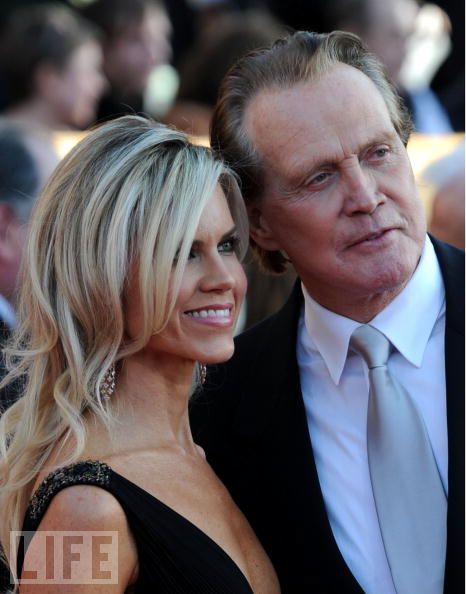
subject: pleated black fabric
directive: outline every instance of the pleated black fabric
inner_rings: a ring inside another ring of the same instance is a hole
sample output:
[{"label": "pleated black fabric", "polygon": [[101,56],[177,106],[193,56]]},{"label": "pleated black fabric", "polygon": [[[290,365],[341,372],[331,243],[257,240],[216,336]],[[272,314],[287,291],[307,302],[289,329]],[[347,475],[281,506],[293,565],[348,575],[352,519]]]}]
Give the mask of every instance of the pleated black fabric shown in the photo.
[{"label": "pleated black fabric", "polygon": [[[253,594],[252,590],[240,569],[224,550],[208,536],[188,520],[149,493],[111,469],[107,464],[97,461],[85,461],[60,469],[50,474],[39,487],[30,502],[23,526],[23,531],[35,531],[54,496],[64,488],[74,485],[84,484],[97,486],[109,492],[118,500],[126,515],[138,549],[139,576],[134,590],[137,594],[153,592],[160,594]],[[18,572],[22,570],[24,555],[20,552],[18,556]]]}]

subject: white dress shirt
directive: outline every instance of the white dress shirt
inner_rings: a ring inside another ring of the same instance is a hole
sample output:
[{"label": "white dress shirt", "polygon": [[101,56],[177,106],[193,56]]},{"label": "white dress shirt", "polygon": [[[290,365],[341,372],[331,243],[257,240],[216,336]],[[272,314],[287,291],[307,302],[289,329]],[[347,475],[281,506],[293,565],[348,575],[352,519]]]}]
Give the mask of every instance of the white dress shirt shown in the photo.
[{"label": "white dress shirt", "polygon": [[[305,302],[298,333],[297,353],[302,391],[311,441],[319,479],[333,535],[346,562],[356,579],[367,594],[396,594],[381,537],[369,475],[366,441],[366,425],[369,389],[368,370],[359,354],[347,351],[351,335],[360,323],[327,310],[314,301],[303,287]],[[445,371],[444,361],[445,293],[440,269],[431,241],[427,238],[418,267],[404,290],[369,323],[390,339],[396,350],[389,359],[388,368],[409,393],[423,418],[446,493],[448,464]]]}]

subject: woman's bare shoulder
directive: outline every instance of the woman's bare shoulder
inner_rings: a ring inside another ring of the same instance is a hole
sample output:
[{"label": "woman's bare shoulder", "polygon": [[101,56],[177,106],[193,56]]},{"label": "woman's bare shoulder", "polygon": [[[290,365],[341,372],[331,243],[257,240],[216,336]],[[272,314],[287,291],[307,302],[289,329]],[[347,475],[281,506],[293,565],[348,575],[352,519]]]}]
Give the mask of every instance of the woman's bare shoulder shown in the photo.
[{"label": "woman's bare shoulder", "polygon": [[40,529],[61,530],[73,529],[80,530],[90,530],[97,529],[102,526],[101,530],[118,530],[127,525],[125,513],[118,501],[110,492],[95,485],[77,484],[60,490],[52,499],[40,523]]},{"label": "woman's bare shoulder", "polygon": [[[125,592],[128,585],[134,583],[137,573],[137,556],[136,547],[123,509],[114,496],[106,490],[93,485],[72,485],[58,492],[52,499],[26,552],[23,569],[23,573],[45,567],[49,575],[56,573],[54,556],[49,554],[49,548],[53,542],[54,548],[60,547],[64,555],[68,552],[71,560],[70,567],[73,572],[73,578],[82,584],[67,584],[67,594],[93,593],[118,594]],[[116,577],[115,584],[106,584],[104,588],[97,578],[94,584],[84,583],[95,571],[95,567],[108,555],[109,565],[105,565],[106,570]],[[24,584],[21,588],[21,594],[40,594],[60,592],[63,585],[49,583]],[[46,545],[45,536],[49,538]]]}]

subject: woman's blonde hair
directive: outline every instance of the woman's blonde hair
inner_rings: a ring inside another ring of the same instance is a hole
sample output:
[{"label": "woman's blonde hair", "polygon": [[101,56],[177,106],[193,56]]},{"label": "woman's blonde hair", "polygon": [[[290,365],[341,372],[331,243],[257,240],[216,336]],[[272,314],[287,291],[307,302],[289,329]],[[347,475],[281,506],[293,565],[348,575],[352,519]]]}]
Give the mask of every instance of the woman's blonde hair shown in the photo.
[{"label": "woman's blonde hair", "polygon": [[[38,201],[34,212],[22,272],[19,311],[19,326],[6,353],[10,372],[6,381],[20,380],[23,386],[22,396],[0,418],[0,541],[13,571],[15,561],[8,552],[10,530],[20,530],[33,482],[43,467],[59,438],[73,438],[73,452],[62,464],[71,463],[78,458],[85,445],[84,411],[90,411],[110,430],[113,421],[111,407],[100,398],[99,387],[109,366],[142,348],[153,334],[161,331],[167,323],[180,287],[183,273],[203,209],[218,183],[224,190],[244,248],[247,241],[247,218],[235,179],[220,161],[214,159],[209,149],[191,144],[184,134],[141,117],[126,116],[96,128],[67,155],[57,168]],[[132,341],[124,340],[124,290],[131,263],[137,263],[144,333]]]}]

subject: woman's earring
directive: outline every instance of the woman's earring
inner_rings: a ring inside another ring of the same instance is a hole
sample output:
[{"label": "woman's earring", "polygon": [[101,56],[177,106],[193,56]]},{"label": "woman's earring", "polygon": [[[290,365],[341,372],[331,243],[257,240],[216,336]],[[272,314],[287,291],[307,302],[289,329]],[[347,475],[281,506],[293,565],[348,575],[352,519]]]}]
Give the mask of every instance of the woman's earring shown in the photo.
[{"label": "woman's earring", "polygon": [[100,396],[104,401],[108,402],[115,391],[116,385],[116,377],[115,366],[113,363],[108,369],[104,376],[103,380],[99,388]]},{"label": "woman's earring", "polygon": [[206,381],[207,369],[206,365],[204,364],[200,364],[200,381],[201,385],[204,385],[205,381]]}]

